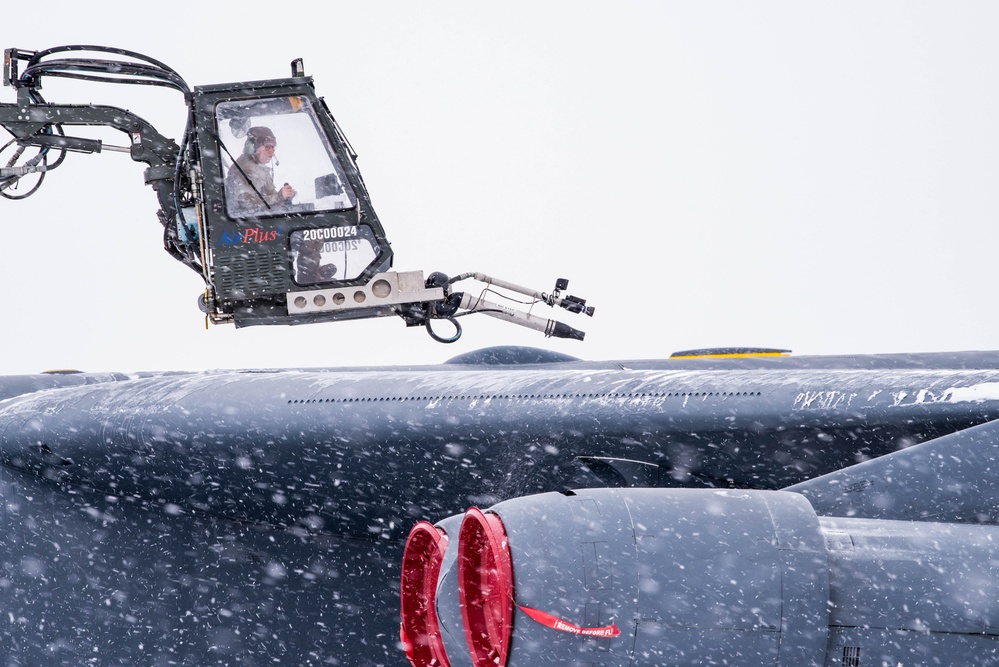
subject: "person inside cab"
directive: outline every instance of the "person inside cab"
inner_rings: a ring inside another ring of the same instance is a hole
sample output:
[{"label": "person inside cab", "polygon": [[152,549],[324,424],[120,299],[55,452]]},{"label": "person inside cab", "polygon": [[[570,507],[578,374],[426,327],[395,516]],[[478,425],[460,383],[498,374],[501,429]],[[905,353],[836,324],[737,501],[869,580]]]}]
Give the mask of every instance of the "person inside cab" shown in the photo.
[{"label": "person inside cab", "polygon": [[277,141],[272,131],[264,125],[248,128],[243,152],[228,171],[225,182],[227,206],[230,214],[241,215],[264,214],[273,208],[291,204],[296,192],[287,182],[279,189],[275,187],[272,162],[274,158]]}]

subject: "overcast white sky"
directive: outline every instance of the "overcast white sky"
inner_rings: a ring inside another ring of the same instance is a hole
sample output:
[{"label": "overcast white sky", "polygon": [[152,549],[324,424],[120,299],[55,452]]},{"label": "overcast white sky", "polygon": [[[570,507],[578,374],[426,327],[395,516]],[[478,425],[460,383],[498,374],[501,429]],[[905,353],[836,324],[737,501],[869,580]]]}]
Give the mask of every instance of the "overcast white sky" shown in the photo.
[{"label": "overcast white sky", "polygon": [[[0,203],[3,375],[69,367],[93,371],[438,362],[475,348],[499,344],[536,345],[591,359],[664,357],[681,348],[736,345],[771,346],[818,354],[999,348],[996,247],[999,242],[999,4],[992,2],[355,2],[299,3],[159,3],[160,14],[115,2],[46,2],[45,19],[0,21],[0,46],[37,50],[63,44],[101,44],[139,51],[169,64],[194,85],[287,76],[291,59],[300,56],[357,152],[374,204],[395,250],[397,270],[479,271],[547,291],[559,276],[597,309],[592,321],[566,315],[564,321],[588,331],[586,342],[554,340],[483,316],[464,318],[465,334],[455,345],[441,345],[396,319],[290,327],[206,328],[195,303],[201,279],[163,252],[154,192],[143,184],[143,166],[120,154],[71,155],[30,200]],[[111,104],[128,108],[179,140],[185,113],[182,97],[170,91],[50,80],[43,91],[49,101]],[[13,102],[13,89],[2,88],[0,102]]]}]

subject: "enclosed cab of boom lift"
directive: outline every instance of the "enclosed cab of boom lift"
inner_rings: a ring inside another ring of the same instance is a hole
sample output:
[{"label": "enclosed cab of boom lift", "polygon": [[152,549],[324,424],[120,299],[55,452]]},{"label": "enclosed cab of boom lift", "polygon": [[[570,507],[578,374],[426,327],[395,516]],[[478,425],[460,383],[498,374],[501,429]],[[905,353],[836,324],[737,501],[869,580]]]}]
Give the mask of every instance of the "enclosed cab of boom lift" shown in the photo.
[{"label": "enclosed cab of boom lift", "polygon": [[[239,326],[307,323],[399,315],[409,326],[424,326],[435,341],[454,342],[462,333],[457,317],[477,312],[556,336],[582,340],[584,332],[531,311],[535,306],[560,307],[572,313],[594,314],[584,299],[562,293],[569,283],[559,278],[552,292],[543,292],[471,271],[451,277],[440,272],[392,271],[393,255],[358,169],[352,149],[297,59],[290,78],[189,87],[176,71],[148,56],[120,49],[89,45],[70,45],[37,51],[9,48],[4,51],[3,83],[16,89],[16,103],[0,103],[0,126],[13,136],[0,150],[0,199],[22,199],[35,193],[49,171],[62,164],[67,153],[125,152],[146,165],[145,182],[156,191],[166,252],[202,276],[206,287],[199,302],[209,321]],[[183,93],[189,122],[179,145],[129,110],[113,106],[46,103],[40,91],[44,77],[66,77],[98,82],[164,86]],[[111,146],[98,139],[67,134],[92,127],[110,127],[128,136],[128,146]],[[478,294],[453,289],[455,284],[471,278],[485,285]],[[451,322],[454,332],[443,336],[432,329],[436,319]],[[487,299],[494,294],[517,304],[513,308]],[[498,292],[496,288],[529,297],[525,300]]]},{"label": "enclosed cab of boom lift", "polygon": [[[364,290],[345,289],[367,286],[374,276],[391,268],[392,251],[376,215],[349,145],[324,103],[315,95],[311,79],[303,76],[286,79],[195,87],[193,93],[196,163],[200,165],[201,191],[200,210],[182,209],[183,233],[200,237],[209,293],[209,312],[230,313],[238,326],[276,318],[297,318],[287,305],[306,292],[315,306],[315,290],[344,290],[344,300],[364,299]],[[327,310],[330,320],[351,311]],[[299,315],[314,321],[322,312]]]}]

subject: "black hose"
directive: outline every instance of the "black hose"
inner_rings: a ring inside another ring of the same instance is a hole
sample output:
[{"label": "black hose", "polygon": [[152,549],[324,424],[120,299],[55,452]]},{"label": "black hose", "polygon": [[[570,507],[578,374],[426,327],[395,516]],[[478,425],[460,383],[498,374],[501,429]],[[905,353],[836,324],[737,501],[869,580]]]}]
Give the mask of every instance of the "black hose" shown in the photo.
[{"label": "black hose", "polygon": [[[66,45],[37,52],[30,58],[21,76],[21,81],[45,75],[102,82],[165,86],[175,88],[187,94],[191,91],[189,86],[177,72],[165,64],[145,55],[122,49],[92,45]],[[101,59],[69,58],[49,60],[44,59],[57,53],[78,52],[108,53],[134,59],[142,62],[133,62]],[[101,76],[93,74],[85,74],[80,72],[102,73],[110,76]]]},{"label": "black hose", "polygon": [[455,326],[455,333],[450,337],[444,337],[437,334],[432,327],[433,319],[427,319],[425,323],[427,331],[431,338],[438,342],[447,344],[456,342],[462,336],[462,327],[456,320],[454,317],[446,317],[445,319]]}]

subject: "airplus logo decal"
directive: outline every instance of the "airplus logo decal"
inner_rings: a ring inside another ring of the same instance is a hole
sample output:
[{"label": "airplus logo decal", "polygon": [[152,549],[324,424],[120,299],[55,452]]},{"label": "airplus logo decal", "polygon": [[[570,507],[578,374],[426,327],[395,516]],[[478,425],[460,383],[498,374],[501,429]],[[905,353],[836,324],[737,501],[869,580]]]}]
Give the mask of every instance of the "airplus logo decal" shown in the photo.
[{"label": "airplus logo decal", "polygon": [[240,232],[222,233],[217,246],[229,246],[243,244],[255,244],[276,241],[281,235],[281,228],[274,230],[267,230],[260,228],[251,228]]}]

